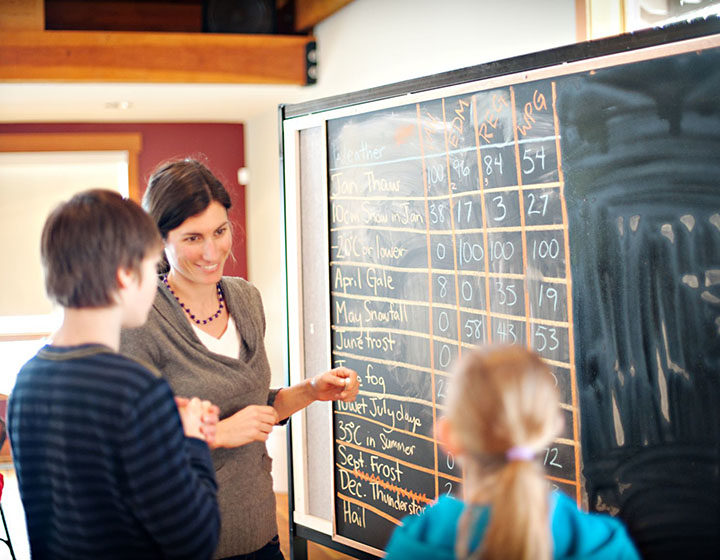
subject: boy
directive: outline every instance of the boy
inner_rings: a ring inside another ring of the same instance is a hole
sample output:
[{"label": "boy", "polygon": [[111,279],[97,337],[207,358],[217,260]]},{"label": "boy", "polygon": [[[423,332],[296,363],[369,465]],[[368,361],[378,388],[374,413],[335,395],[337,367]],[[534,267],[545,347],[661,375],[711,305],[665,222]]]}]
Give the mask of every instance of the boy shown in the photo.
[{"label": "boy", "polygon": [[50,344],[41,349],[21,370],[9,401],[8,426],[33,559],[211,558],[218,540],[219,520],[214,472],[205,436],[211,439],[217,417],[210,404],[196,399],[175,401],[167,383],[148,368],[118,353],[121,327],[139,326],[145,321],[156,290],[156,265],[163,245],[154,223],[137,204],[111,191],[90,190],[74,196],[51,213],[42,231],[41,250],[47,294],[65,309],[63,322]]}]

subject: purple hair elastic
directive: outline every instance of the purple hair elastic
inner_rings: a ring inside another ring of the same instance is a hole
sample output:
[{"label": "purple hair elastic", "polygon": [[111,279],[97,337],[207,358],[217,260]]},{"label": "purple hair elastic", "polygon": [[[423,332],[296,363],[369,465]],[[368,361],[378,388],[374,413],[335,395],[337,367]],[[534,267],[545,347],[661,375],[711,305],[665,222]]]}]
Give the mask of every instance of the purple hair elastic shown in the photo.
[{"label": "purple hair elastic", "polygon": [[514,446],[507,450],[505,454],[507,461],[532,461],[535,456],[535,452],[531,448],[523,446]]}]

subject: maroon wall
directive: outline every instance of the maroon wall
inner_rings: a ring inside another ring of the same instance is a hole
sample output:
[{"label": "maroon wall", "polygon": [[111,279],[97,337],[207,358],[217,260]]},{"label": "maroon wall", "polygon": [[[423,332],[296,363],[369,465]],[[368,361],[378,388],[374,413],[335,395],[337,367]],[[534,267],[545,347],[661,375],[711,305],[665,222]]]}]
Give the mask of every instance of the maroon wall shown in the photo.
[{"label": "maroon wall", "polygon": [[0,133],[125,132],[136,132],[142,134],[142,150],[139,154],[139,175],[142,192],[150,174],[157,164],[166,159],[189,156],[204,156],[205,162],[229,190],[233,201],[230,218],[234,226],[234,261],[230,258],[224,272],[229,275],[247,277],[245,198],[244,186],[237,183],[237,170],[244,166],[244,132],[242,124],[190,123],[155,124],[139,123],[59,123],[45,124],[25,123],[19,124],[0,124]]}]

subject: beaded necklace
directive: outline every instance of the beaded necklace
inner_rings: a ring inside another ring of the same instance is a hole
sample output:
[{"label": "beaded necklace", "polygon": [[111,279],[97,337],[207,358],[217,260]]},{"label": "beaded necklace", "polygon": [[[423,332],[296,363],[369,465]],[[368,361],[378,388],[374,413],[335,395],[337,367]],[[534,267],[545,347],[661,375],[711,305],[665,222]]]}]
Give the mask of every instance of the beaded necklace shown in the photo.
[{"label": "beaded necklace", "polygon": [[219,305],[218,310],[208,318],[203,320],[197,318],[191,311],[177,296],[173,290],[169,285],[167,275],[164,275],[161,279],[181,307],[188,315],[192,321],[199,325],[204,325],[214,320],[221,314],[224,307],[224,300],[220,282],[218,282],[216,286]]}]

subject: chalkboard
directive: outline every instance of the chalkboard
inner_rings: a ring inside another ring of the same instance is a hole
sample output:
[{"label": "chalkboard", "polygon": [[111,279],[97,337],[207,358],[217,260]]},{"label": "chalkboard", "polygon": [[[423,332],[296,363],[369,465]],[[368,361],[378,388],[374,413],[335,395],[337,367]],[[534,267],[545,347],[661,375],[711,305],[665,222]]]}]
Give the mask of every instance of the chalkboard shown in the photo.
[{"label": "chalkboard", "polygon": [[555,81],[543,81],[450,97],[328,121],[330,238],[331,316],[334,364],[349,366],[361,373],[361,394],[355,403],[338,403],[335,410],[335,520],[338,534],[382,550],[390,533],[404,515],[416,513],[442,493],[459,495],[463,472],[454,457],[445,455],[433,437],[433,427],[443,402],[453,363],[464,351],[491,341],[529,345],[539,352],[551,366],[558,383],[566,419],[564,433],[545,451],[544,460],[549,480],[579,501],[579,446],[575,373],[571,357],[573,338],[568,235]]},{"label": "chalkboard", "polygon": [[571,496],[579,505],[620,516],[645,557],[710,557],[720,546],[720,154],[720,41],[716,35],[685,45],[600,63],[585,62],[580,70],[564,68],[459,86],[387,103],[370,103],[323,116],[326,142],[324,179],[327,213],[327,303],[331,363],[355,368],[362,382],[356,403],[335,403],[332,412],[333,484],[333,538],[378,556],[403,516],[417,512],[444,493],[459,495],[463,483],[460,466],[439,448],[433,433],[456,358],[476,345],[499,341],[523,344],[537,351],[551,367],[561,395],[565,429],[542,455],[549,484]]}]

